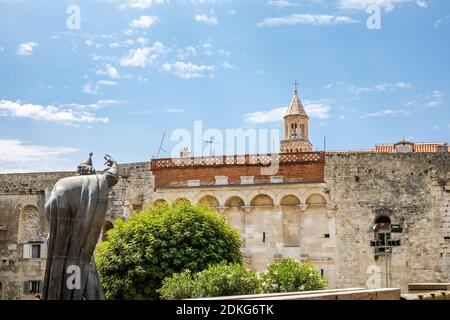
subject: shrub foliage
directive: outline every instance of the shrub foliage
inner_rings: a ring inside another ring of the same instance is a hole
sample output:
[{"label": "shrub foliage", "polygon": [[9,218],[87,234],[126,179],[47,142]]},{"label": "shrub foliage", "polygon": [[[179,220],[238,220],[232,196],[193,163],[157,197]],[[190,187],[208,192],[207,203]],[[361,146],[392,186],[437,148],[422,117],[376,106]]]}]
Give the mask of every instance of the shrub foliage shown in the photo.
[{"label": "shrub foliage", "polygon": [[[98,245],[95,258],[105,294],[108,299],[145,299],[158,298],[157,290],[161,287],[163,279],[173,274],[187,269],[196,272],[202,271],[211,264],[217,264],[222,262],[235,263],[242,263],[242,255],[240,251],[240,241],[238,232],[230,227],[226,223],[224,219],[206,207],[194,205],[184,201],[178,203],[153,206],[145,211],[132,215],[127,222],[117,219],[114,228],[108,232],[108,240]],[[185,281],[183,277],[177,281]]]},{"label": "shrub foliage", "polygon": [[252,294],[261,293],[260,282],[255,272],[247,269],[239,264],[223,264],[212,265],[204,271],[194,274],[188,270],[165,279],[162,287],[159,291],[163,299],[179,299],[190,298],[213,297]]},{"label": "shrub foliage", "polygon": [[268,293],[289,292],[303,291],[318,290],[326,288],[327,282],[311,264],[300,264],[295,260],[291,258],[285,258],[279,262],[271,264],[267,267],[267,269],[261,276],[263,290]]}]

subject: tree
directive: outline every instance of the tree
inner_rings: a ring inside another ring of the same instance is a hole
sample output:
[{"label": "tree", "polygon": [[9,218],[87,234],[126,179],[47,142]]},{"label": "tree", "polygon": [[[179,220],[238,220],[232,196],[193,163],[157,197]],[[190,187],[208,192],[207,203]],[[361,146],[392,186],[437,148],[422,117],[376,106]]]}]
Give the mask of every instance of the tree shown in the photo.
[{"label": "tree", "polygon": [[187,269],[196,272],[202,271],[210,265],[223,262],[232,263],[242,263],[242,257],[239,234],[226,223],[225,219],[206,207],[193,205],[185,201],[175,203],[153,206],[147,210],[131,216],[127,223],[117,218],[114,228],[108,232],[108,241],[99,244],[96,253],[97,266],[107,299],[149,299],[158,298],[157,290],[161,287],[163,279],[173,274]]},{"label": "tree", "polygon": [[267,269],[261,276],[263,290],[268,293],[289,292],[303,291],[318,290],[326,288],[327,282],[325,278],[321,277],[318,271],[310,264],[300,264],[295,260],[291,258],[285,258],[279,262],[271,264],[267,267]]}]

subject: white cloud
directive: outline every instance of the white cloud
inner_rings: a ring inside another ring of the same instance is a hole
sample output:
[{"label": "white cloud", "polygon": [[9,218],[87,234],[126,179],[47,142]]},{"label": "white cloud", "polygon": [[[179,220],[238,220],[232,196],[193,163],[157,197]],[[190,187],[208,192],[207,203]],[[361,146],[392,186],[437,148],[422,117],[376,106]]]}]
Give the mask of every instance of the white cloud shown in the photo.
[{"label": "white cloud", "polygon": [[414,87],[409,83],[403,82],[399,82],[395,85],[399,88],[404,89],[410,89]]},{"label": "white cloud", "polygon": [[137,43],[141,45],[147,45],[149,41],[148,39],[142,37],[138,37],[136,40],[136,44]]},{"label": "white cloud", "polygon": [[279,8],[291,7],[292,6],[297,6],[298,4],[290,2],[291,1],[285,0],[269,0],[267,3],[268,5],[275,6]]},{"label": "white cloud", "polygon": [[433,108],[438,107],[443,104],[443,101],[441,100],[433,100],[435,101],[431,101],[426,104],[426,107],[429,108]]},{"label": "white cloud", "polygon": [[29,42],[25,43],[22,43],[17,50],[17,55],[25,56],[29,56],[33,54],[33,51],[39,44],[35,42]]},{"label": "white cloud", "polygon": [[450,15],[447,15],[447,16],[441,19],[437,19],[433,24],[433,28],[440,28],[442,26],[447,24],[450,20]]},{"label": "white cloud", "polygon": [[116,79],[120,78],[120,75],[117,69],[113,66],[108,64],[103,68],[97,70],[96,73],[98,75],[105,75],[110,77]]},{"label": "white cloud", "polygon": [[131,49],[127,55],[120,60],[120,64],[123,66],[144,67],[153,63],[159,56],[167,51],[167,48],[160,42],[155,42],[152,47],[147,47],[135,49]]},{"label": "white cloud", "polygon": [[84,123],[90,124],[95,123],[107,123],[110,119],[102,117],[98,117],[94,114],[82,111],[80,112],[69,109],[60,108],[53,106],[44,106],[36,104],[23,103],[19,101],[0,100],[0,116],[7,116],[11,117],[32,119],[42,121],[46,121],[74,125]]},{"label": "white cloud", "polygon": [[90,104],[80,104],[76,103],[64,104],[60,106],[62,107],[69,108],[90,109],[100,109],[112,106],[122,105],[126,103],[126,101],[125,100],[105,99],[101,99],[103,100],[98,100],[97,102]]},{"label": "white cloud", "polygon": [[281,121],[286,112],[287,108],[285,107],[280,107],[282,108],[277,108],[267,111],[259,111],[252,113],[245,114],[244,117],[245,121],[249,123],[256,124],[266,123],[277,122]]},{"label": "white cloud", "polygon": [[39,145],[34,145],[28,144],[16,139],[0,139],[0,173],[27,172],[39,171],[60,170],[66,169],[61,156],[79,151],[75,148],[67,147],[51,147]]},{"label": "white cloud", "polygon": [[[286,115],[287,107],[281,107],[266,111],[260,111],[244,115],[244,120],[249,123],[253,124],[257,124],[277,122],[282,121],[285,114]],[[320,100],[321,101],[311,101],[305,102],[304,107],[307,114],[313,118],[322,119],[326,119],[331,117],[329,113],[331,109],[325,100],[324,101]]]},{"label": "white cloud", "polygon": [[386,109],[377,112],[371,113],[369,113],[364,116],[362,116],[363,118],[372,117],[381,117],[390,116],[405,115],[409,115],[410,113],[409,111],[405,110],[398,110]]},{"label": "white cloud", "polygon": [[217,17],[213,15],[209,16],[202,14],[198,14],[196,15],[195,16],[195,21],[207,24],[216,26],[219,25],[219,21]]},{"label": "white cloud", "polygon": [[88,39],[84,41],[85,45],[89,47],[94,46],[96,44],[94,40],[90,39]]},{"label": "white cloud", "polygon": [[97,82],[97,85],[100,86],[114,86],[118,84],[116,81],[106,80],[101,80]]},{"label": "white cloud", "polygon": [[197,55],[197,51],[195,47],[191,46],[187,46],[189,47],[182,48],[177,50],[177,59],[181,60],[185,60],[190,57],[196,56]]},{"label": "white cloud", "polygon": [[257,24],[257,26],[262,27],[266,26],[267,27],[279,26],[288,25],[328,25],[350,23],[357,23],[358,21],[348,16],[319,15],[307,14],[291,14],[293,15],[278,17],[272,17],[266,18]]},{"label": "white cloud", "polygon": [[444,93],[438,90],[434,90],[436,91],[433,91],[432,96],[435,98],[442,98],[444,95]]},{"label": "white cloud", "polygon": [[429,5],[427,1],[425,0],[417,0],[416,3],[419,6],[424,8],[428,8]]},{"label": "white cloud", "polygon": [[223,68],[227,70],[230,69],[234,69],[234,66],[231,64],[227,62],[224,62],[223,64]]},{"label": "white cloud", "polygon": [[352,93],[357,94],[361,94],[371,92],[378,92],[393,91],[397,89],[409,89],[413,88],[413,85],[409,83],[405,82],[401,81],[403,82],[398,82],[394,84],[390,83],[380,83],[371,87],[359,87],[354,85],[350,85],[346,88]]},{"label": "white cloud", "polygon": [[184,109],[178,108],[167,108],[163,109],[159,108],[151,108],[149,109],[148,109],[140,111],[132,112],[132,114],[137,115],[151,114],[170,113],[183,113],[184,111]]},{"label": "white cloud", "polygon": [[83,92],[87,94],[98,94],[98,87],[93,87],[91,83],[86,83],[83,87]]},{"label": "white cloud", "polygon": [[99,82],[98,80],[94,86],[91,82],[86,83],[83,87],[83,92],[87,94],[91,94],[94,95],[98,94],[100,89],[105,86],[114,86],[118,85],[118,82],[109,80],[100,80]]},{"label": "white cloud", "polygon": [[190,0],[190,2],[194,5],[209,4],[215,3],[217,1],[215,0]]},{"label": "white cloud", "polygon": [[339,7],[342,9],[347,9],[362,10],[366,11],[369,6],[373,5],[384,8],[387,11],[391,11],[396,7],[394,6],[399,5],[405,3],[411,2],[413,0],[339,0]]},{"label": "white cloud", "polygon": [[311,101],[313,102],[305,102],[304,108],[308,115],[309,115],[314,118],[322,119],[326,119],[330,117],[329,113],[331,108],[325,103],[320,101],[315,102]]},{"label": "white cloud", "polygon": [[162,4],[169,3],[169,0],[129,0],[128,3],[120,5],[120,9],[125,9],[129,8],[134,9],[145,9],[149,7],[153,4]]},{"label": "white cloud", "polygon": [[445,94],[444,92],[438,90],[434,90],[432,93],[431,97],[431,101],[430,101],[426,104],[426,108],[434,108],[438,107],[444,103],[443,98]]},{"label": "white cloud", "polygon": [[202,78],[208,75],[212,77],[215,70],[215,67],[212,65],[196,65],[190,62],[178,61],[172,64],[166,63],[162,65],[162,70],[166,72],[171,73],[180,78],[185,79],[189,79]]},{"label": "white cloud", "polygon": [[138,19],[133,20],[130,24],[130,26],[134,28],[147,29],[155,25],[160,22],[160,18],[156,16],[140,16],[140,18]]}]

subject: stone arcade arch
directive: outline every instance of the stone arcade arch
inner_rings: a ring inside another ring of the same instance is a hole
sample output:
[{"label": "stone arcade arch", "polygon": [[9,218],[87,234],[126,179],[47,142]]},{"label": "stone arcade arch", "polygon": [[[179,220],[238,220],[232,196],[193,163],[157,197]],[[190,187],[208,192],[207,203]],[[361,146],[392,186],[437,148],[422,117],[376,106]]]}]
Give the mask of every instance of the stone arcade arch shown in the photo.
[{"label": "stone arcade arch", "polygon": [[219,202],[216,197],[210,195],[206,195],[199,199],[198,204],[207,206],[211,208],[215,208],[219,207]]},{"label": "stone arcade arch", "polygon": [[327,202],[324,196],[320,194],[310,194],[306,200],[306,206],[314,208],[326,206]]},{"label": "stone arcade arch", "polygon": [[167,201],[163,199],[157,199],[157,200],[153,202],[154,207],[155,206],[159,206],[162,205],[167,204]]},{"label": "stone arcade arch", "polygon": [[286,195],[281,199],[280,204],[282,206],[296,206],[300,205],[300,201],[299,198],[294,195]]},{"label": "stone arcade arch", "polygon": [[240,208],[245,206],[245,202],[244,201],[241,197],[237,196],[232,196],[228,198],[225,203],[225,207],[236,208]]},{"label": "stone arcade arch", "polygon": [[251,200],[251,206],[256,207],[267,207],[274,206],[274,202],[273,200],[269,195],[265,194],[260,194],[256,196]]},{"label": "stone arcade arch", "polygon": [[283,231],[283,243],[284,247],[300,247],[300,202],[299,198],[294,195],[287,195],[282,198],[280,202],[282,214]]},{"label": "stone arcade arch", "polygon": [[181,198],[178,198],[172,202],[175,204],[183,201],[191,203],[192,202],[188,199],[184,197],[179,197]]}]

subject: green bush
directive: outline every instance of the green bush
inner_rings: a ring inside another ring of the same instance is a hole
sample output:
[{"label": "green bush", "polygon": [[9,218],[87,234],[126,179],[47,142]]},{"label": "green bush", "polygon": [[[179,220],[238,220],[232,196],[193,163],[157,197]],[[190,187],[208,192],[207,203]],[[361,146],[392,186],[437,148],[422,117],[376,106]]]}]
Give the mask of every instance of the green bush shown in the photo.
[{"label": "green bush", "polygon": [[108,240],[98,245],[95,256],[99,273],[106,297],[110,299],[145,299],[158,298],[157,290],[161,287],[163,279],[175,273],[188,269],[195,273],[205,269],[208,265],[220,263],[224,261],[230,263],[242,263],[239,233],[227,225],[224,219],[206,207],[193,205],[184,201],[178,203],[153,206],[140,213],[132,215],[126,223],[117,218],[114,228],[109,231]]},{"label": "green bush", "polygon": [[201,272],[194,274],[188,271],[174,275],[165,279],[162,287],[159,291],[163,299],[175,299],[228,296],[235,295],[255,294],[261,292],[260,282],[255,272],[247,269],[239,264],[223,264],[213,265]]},{"label": "green bush", "polygon": [[321,277],[317,270],[315,270],[314,266],[310,264],[305,264],[301,265],[295,260],[291,258],[286,258],[277,263],[270,264],[265,272],[261,274],[262,285],[263,291],[269,293],[290,292],[303,291],[318,290],[326,288],[327,282],[325,278]]},{"label": "green bush", "polygon": [[196,287],[198,283],[196,280],[196,274],[192,274],[190,270],[187,270],[180,273],[176,273],[171,276],[164,279],[162,287],[158,291],[162,299],[171,300],[175,300],[191,298],[196,297],[196,293],[199,291]]}]

